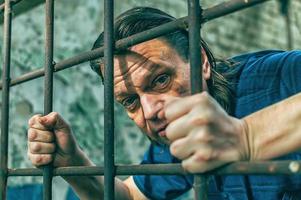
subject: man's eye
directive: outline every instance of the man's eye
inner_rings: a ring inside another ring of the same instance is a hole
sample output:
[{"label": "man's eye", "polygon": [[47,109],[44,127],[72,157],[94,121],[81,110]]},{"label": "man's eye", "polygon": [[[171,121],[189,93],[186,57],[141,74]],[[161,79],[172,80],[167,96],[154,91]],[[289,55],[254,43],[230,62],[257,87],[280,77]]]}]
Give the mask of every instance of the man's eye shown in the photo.
[{"label": "man's eye", "polygon": [[160,75],[154,79],[152,83],[152,87],[156,89],[163,89],[169,84],[170,80],[170,76],[167,74],[162,74]]},{"label": "man's eye", "polygon": [[135,97],[128,97],[121,101],[122,104],[125,108],[130,110],[134,109],[137,102],[137,98]]}]

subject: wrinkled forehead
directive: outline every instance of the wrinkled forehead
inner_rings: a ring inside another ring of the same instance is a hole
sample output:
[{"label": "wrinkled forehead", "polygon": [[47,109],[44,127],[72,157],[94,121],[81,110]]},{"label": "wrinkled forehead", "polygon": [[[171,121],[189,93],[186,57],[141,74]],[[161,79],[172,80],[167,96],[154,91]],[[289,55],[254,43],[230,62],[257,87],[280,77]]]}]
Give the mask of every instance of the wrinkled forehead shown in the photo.
[{"label": "wrinkled forehead", "polygon": [[114,76],[119,76],[134,66],[143,66],[147,67],[146,63],[153,64],[160,64],[160,62],[163,62],[171,59],[172,56],[176,53],[174,49],[166,42],[160,39],[154,39],[149,41],[138,44],[134,46],[133,46],[123,53],[118,55],[114,55]]}]

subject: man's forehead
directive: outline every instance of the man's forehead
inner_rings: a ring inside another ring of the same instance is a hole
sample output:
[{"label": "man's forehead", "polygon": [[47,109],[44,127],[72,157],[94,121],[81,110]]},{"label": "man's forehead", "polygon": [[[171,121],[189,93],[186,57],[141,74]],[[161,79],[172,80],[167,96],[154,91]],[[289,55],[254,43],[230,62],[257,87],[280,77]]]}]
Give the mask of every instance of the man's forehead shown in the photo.
[{"label": "man's forehead", "polygon": [[160,64],[157,62],[169,60],[168,59],[174,54],[174,50],[170,48],[170,46],[164,41],[158,39],[154,39],[149,41],[138,44],[130,48],[129,49],[129,50],[124,53],[117,55],[115,55],[114,60],[114,66],[115,68],[114,72],[116,76],[123,74],[129,70],[134,67],[143,66],[147,67],[154,64]]}]

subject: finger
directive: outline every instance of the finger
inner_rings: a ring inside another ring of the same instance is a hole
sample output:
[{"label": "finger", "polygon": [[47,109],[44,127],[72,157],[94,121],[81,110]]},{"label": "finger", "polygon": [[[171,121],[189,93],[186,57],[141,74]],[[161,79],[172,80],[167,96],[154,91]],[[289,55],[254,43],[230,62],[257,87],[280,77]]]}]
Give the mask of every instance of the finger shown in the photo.
[{"label": "finger", "polygon": [[[193,134],[197,134],[194,132],[202,132],[210,128],[209,127],[210,126],[211,127],[210,123],[212,123],[212,118],[208,111],[209,110],[204,109],[200,112],[197,112],[193,110],[190,113],[178,118],[170,123],[169,124],[166,129],[166,134],[167,138],[171,141],[187,136],[193,129]],[[208,127],[207,129],[203,129],[207,127]],[[202,138],[205,139],[207,138]]]},{"label": "finger", "polygon": [[31,124],[32,125],[36,122],[37,118],[41,117],[43,115],[39,114],[37,114],[33,116],[28,120],[28,124],[31,128]]},{"label": "finger", "polygon": [[194,149],[190,143],[189,145],[189,139],[186,137],[177,140],[170,145],[170,151],[172,155],[181,160],[186,159],[186,158],[194,153],[193,149]]},{"label": "finger", "polygon": [[51,154],[33,154],[29,153],[28,156],[31,161],[33,165],[38,166],[40,166],[48,164],[52,162],[53,160],[53,155]]},{"label": "finger", "polygon": [[165,112],[165,116],[168,121],[172,121],[185,114],[189,112],[194,106],[202,101],[202,99],[207,99],[208,95],[206,92],[202,92],[202,93],[191,96],[186,97],[182,98],[166,103],[165,107],[164,108]]},{"label": "finger", "polygon": [[49,154],[54,153],[56,148],[54,143],[50,143],[36,142],[28,142],[29,150],[30,153],[33,154]]},{"label": "finger", "polygon": [[231,148],[229,149],[225,149],[220,151],[216,159],[223,161],[231,162],[241,160],[242,157],[238,150],[235,148]]},{"label": "finger", "polygon": [[47,130],[50,128],[44,127],[46,126],[42,124],[40,120],[42,116],[41,114],[36,114],[38,115],[35,115],[29,119],[28,124],[30,128],[33,128],[41,130]]},{"label": "finger", "polygon": [[[171,153],[176,157],[182,160],[185,159],[193,154],[198,151],[203,151],[207,152],[206,149],[210,148],[219,150],[218,149],[220,148],[214,146],[214,141],[219,139],[215,137],[211,134],[208,131],[206,127],[201,127],[191,130],[188,136],[180,139],[175,140],[171,145],[170,148]],[[213,156],[212,152],[210,156]]]},{"label": "finger", "polygon": [[39,142],[43,142],[47,143],[54,142],[54,134],[50,131],[45,131],[32,128],[28,129],[28,141],[34,142],[33,141]]},{"label": "finger", "polygon": [[227,163],[228,162],[220,161],[216,160],[207,162],[208,161],[198,161],[198,159],[194,157],[197,157],[195,156],[194,156],[182,161],[182,167],[187,171],[191,173],[203,173],[214,169],[223,165]]},{"label": "finger", "polygon": [[57,112],[52,112],[47,115],[43,116],[40,114],[35,115],[30,119],[28,123],[30,128],[33,128],[42,130],[46,130],[57,129],[55,130],[64,129],[68,129],[69,126],[67,124]]},{"label": "finger", "polygon": [[52,112],[44,116],[39,119],[40,123],[41,123],[45,126],[50,127],[57,130],[62,129],[67,129],[68,127],[67,123],[66,123],[60,115],[56,112]]},{"label": "finger", "polygon": [[165,130],[166,132],[166,136],[171,142],[181,138],[184,137],[189,134],[189,132],[193,127],[189,125],[190,116],[189,115],[185,115],[183,116],[168,124],[168,125]]},{"label": "finger", "polygon": [[203,173],[210,170],[214,169],[222,165],[227,163],[227,161],[223,161],[219,160],[216,159],[218,154],[218,152],[211,148],[204,148],[200,151],[198,151],[188,158],[182,161],[182,167],[186,170],[191,173]]}]

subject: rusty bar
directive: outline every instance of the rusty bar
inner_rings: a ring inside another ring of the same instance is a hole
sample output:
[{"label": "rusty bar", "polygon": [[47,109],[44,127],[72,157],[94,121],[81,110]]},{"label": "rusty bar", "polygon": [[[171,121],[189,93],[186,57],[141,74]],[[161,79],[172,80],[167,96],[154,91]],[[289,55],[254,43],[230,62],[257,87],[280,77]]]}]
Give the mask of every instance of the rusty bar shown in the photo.
[{"label": "rusty bar", "polygon": [[[44,95],[44,115],[46,115],[52,112],[53,102],[53,69],[54,71],[53,62],[53,48],[54,16],[54,0],[46,0],[45,5],[45,23],[46,27],[45,42],[45,64]],[[43,168],[43,200],[51,200],[52,198],[52,165],[51,164],[47,165]]]},{"label": "rusty bar", "polygon": [[251,7],[257,4],[263,3],[268,1],[270,0],[233,0],[225,2],[224,2],[205,10],[204,9],[202,23],[204,23],[220,17],[222,17],[229,14],[246,8]]},{"label": "rusty bar", "polygon": [[104,52],[105,68],[104,75],[105,73],[104,88],[104,200],[114,200],[114,192],[115,166],[114,151],[114,92],[114,88],[113,84],[114,82],[113,78],[114,68],[114,48],[115,44],[114,39],[114,0],[105,0],[104,3]]},{"label": "rusty bar", "polygon": [[[200,4],[199,0],[188,0],[188,5],[189,39],[189,50],[190,72],[191,94],[195,94],[202,91],[202,67],[201,50],[200,46],[201,36],[201,12]],[[194,186],[193,184],[195,195],[195,200],[207,200],[207,175],[195,175],[194,178]]]},{"label": "rusty bar", "polygon": [[1,136],[0,141],[1,139],[0,166],[0,198],[4,200],[6,199],[6,191],[8,172],[7,173],[8,152],[8,148],[9,126],[9,105],[10,83],[10,73],[11,51],[11,32],[12,14],[10,0],[5,0],[4,24],[4,36],[3,41],[4,39],[3,50],[3,61],[2,80],[3,84],[1,112]]},{"label": "rusty bar", "polygon": [[201,10],[199,4],[199,0],[188,0],[189,25],[189,52],[190,72],[190,76],[191,94],[201,93],[202,89],[202,76],[201,69],[202,67],[200,41],[200,30],[201,26],[200,24],[201,14]]},{"label": "rusty bar", "polygon": [[[176,20],[154,28],[131,36],[120,40],[116,42],[116,49],[123,49],[142,42],[155,38],[174,31],[178,29],[185,28],[187,27],[187,17],[183,17]],[[230,0],[232,1],[225,2],[213,7],[203,10],[203,23],[225,15],[230,14],[241,9],[244,9],[257,4],[269,1],[270,0],[248,0],[247,2],[244,0]],[[103,55],[104,47],[99,48],[91,51],[84,52],[73,57],[67,59],[60,62],[55,65],[55,72],[63,70],[97,58]],[[44,76],[44,69],[37,69],[39,70],[34,70],[21,76],[16,78],[11,81],[11,87],[19,84],[25,82]],[[2,90],[2,83],[0,83],[0,87]]]},{"label": "rusty bar", "polygon": [[[248,174],[259,175],[301,175],[301,161],[288,160],[286,161],[271,161],[241,162],[237,162],[226,165],[215,170],[209,172],[209,174],[216,175],[244,175]],[[141,165],[116,165],[116,175],[182,175],[187,175],[187,172],[182,168],[181,164],[145,164]],[[56,168],[52,171],[54,176],[84,176],[93,175],[97,176],[104,175],[104,167],[89,167],[83,166],[81,167],[64,167]],[[35,168],[25,168],[21,169],[8,169],[8,176],[42,176],[42,170]]]},{"label": "rusty bar", "polygon": [[[11,6],[11,7],[20,2],[21,1],[23,0],[10,0]],[[0,13],[4,11],[5,9],[5,3],[4,3],[0,5]]]}]

